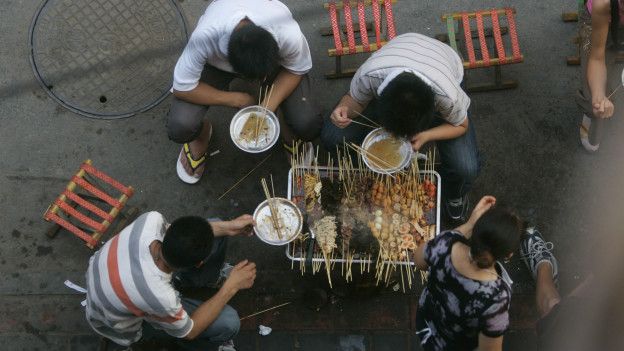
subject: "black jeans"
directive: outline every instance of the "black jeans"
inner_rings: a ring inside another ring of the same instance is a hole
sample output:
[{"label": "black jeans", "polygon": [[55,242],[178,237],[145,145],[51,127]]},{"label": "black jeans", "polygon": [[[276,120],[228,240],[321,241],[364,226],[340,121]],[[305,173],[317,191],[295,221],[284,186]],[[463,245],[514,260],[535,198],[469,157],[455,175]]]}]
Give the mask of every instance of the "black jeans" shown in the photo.
[{"label": "black jeans", "polygon": [[[323,118],[312,94],[309,77],[306,73],[302,78],[302,80],[292,93],[281,103],[280,108],[283,113],[285,122],[292,133],[299,139],[306,141],[310,141],[316,138],[320,132]],[[174,96],[167,120],[167,131],[169,139],[177,143],[185,143],[190,142],[197,138],[202,128],[204,119],[209,106],[195,104],[179,99]],[[237,78],[236,74],[223,71],[209,65],[205,65],[200,81],[220,90],[228,90],[232,79]]]}]

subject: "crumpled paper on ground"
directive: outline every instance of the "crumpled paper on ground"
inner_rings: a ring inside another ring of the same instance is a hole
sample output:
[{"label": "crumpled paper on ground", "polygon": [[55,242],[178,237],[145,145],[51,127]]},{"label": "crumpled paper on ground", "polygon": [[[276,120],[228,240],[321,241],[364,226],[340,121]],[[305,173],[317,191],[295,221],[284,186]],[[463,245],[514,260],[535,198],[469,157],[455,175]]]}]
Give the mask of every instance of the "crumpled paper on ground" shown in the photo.
[{"label": "crumpled paper on ground", "polygon": [[263,325],[259,325],[258,330],[259,328],[259,334],[263,336],[267,336],[268,335],[272,332],[272,328]]}]

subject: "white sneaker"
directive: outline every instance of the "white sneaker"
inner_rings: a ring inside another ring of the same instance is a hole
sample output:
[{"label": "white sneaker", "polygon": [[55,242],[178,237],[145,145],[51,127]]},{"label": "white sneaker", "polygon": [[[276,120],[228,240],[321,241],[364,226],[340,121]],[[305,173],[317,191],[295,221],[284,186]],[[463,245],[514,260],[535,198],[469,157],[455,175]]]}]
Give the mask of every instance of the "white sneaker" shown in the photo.
[{"label": "white sneaker", "polygon": [[233,340],[229,340],[218,347],[218,351],[237,351],[235,347],[234,348],[234,344]]}]

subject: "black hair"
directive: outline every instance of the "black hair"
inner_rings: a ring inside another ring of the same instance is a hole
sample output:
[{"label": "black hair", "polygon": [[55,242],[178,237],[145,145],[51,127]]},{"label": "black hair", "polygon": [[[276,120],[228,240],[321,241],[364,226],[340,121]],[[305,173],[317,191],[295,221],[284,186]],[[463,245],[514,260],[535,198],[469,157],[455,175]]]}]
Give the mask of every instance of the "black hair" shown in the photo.
[{"label": "black hair", "polygon": [[470,246],[470,253],[479,268],[487,268],[492,266],[495,261],[506,258],[518,248],[521,236],[525,228],[525,223],[514,213],[510,210],[505,208],[494,207],[483,214],[475,224],[472,235],[469,242]]},{"label": "black hair", "polygon": [[410,137],[429,128],[434,118],[434,93],[432,88],[421,79],[412,73],[404,72],[395,77],[385,88],[379,97],[376,106],[377,114],[381,125],[392,134],[401,137]]},{"label": "black hair", "polygon": [[619,49],[620,45],[618,31],[619,33],[620,15],[619,0],[610,0],[610,7],[611,19],[609,32],[610,32],[613,44],[616,49]]},{"label": "black hair", "polygon": [[235,71],[250,79],[262,79],[277,70],[279,66],[279,48],[277,43],[273,36],[267,30],[252,23],[248,23],[232,31],[228,47],[228,51],[229,61]]},{"label": "black hair", "polygon": [[169,266],[175,270],[191,268],[197,265],[208,256],[212,247],[214,235],[213,229],[206,219],[198,216],[187,216],[179,218],[172,222],[165,234],[162,246],[162,254],[164,259]]}]

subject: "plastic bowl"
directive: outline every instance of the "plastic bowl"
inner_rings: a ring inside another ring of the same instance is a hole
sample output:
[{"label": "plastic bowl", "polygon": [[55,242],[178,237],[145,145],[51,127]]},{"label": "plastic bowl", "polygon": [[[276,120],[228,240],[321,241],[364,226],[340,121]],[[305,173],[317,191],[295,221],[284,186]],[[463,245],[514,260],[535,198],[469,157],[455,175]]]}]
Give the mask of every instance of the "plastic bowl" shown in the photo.
[{"label": "plastic bowl", "polygon": [[[402,157],[402,161],[397,167],[389,168],[384,168],[378,167],[371,162],[367,153],[363,151],[362,156],[364,162],[368,168],[377,173],[386,174],[391,174],[403,169],[409,165],[413,154],[413,150],[411,145],[407,140],[403,140],[400,149]],[[382,128],[377,128],[370,132],[365,138],[361,145],[364,150],[368,150],[372,144],[378,141],[390,138],[396,138]]]},{"label": "plastic bowl", "polygon": [[[273,112],[261,106],[255,105],[241,109],[237,112],[232,119],[230,125],[230,135],[232,140],[237,147],[245,152],[254,153],[261,153],[271,148],[276,143],[279,138],[280,132],[280,127],[279,120]],[[268,118],[268,132],[260,135],[259,141],[247,141],[241,138],[240,135],[245,123],[252,113],[264,115]]]}]

